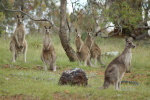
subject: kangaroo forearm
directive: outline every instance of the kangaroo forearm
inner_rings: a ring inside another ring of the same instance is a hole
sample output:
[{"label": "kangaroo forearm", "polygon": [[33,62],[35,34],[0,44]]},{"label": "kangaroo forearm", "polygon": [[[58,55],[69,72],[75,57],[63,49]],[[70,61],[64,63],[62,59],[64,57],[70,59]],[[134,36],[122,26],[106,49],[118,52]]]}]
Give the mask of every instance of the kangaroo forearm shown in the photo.
[{"label": "kangaroo forearm", "polygon": [[91,44],[89,49],[91,49],[92,48],[92,44]]},{"label": "kangaroo forearm", "polygon": [[52,43],[49,43],[49,44],[47,48],[49,49]]},{"label": "kangaroo forearm", "polygon": [[90,50],[91,49],[94,43],[92,42],[90,46]]},{"label": "kangaroo forearm", "polygon": [[23,37],[22,44],[25,40],[25,34]]},{"label": "kangaroo forearm", "polygon": [[15,39],[16,41],[19,46],[19,43],[17,35],[16,34]]},{"label": "kangaroo forearm", "polygon": [[80,52],[83,45],[81,45],[79,49],[79,53]]}]

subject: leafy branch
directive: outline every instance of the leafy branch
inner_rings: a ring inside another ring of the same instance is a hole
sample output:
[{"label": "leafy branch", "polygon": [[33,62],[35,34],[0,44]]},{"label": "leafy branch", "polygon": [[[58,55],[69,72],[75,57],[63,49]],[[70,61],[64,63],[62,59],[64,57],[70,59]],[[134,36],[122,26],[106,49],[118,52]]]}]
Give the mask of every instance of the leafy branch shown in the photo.
[{"label": "leafy branch", "polygon": [[35,19],[25,12],[20,9],[21,10],[17,10],[7,9],[1,1],[0,3],[4,9],[4,10],[14,12],[19,12],[24,14],[28,16],[31,20],[36,21],[45,21],[49,22],[53,27],[55,25],[49,20],[45,18],[43,19]]}]

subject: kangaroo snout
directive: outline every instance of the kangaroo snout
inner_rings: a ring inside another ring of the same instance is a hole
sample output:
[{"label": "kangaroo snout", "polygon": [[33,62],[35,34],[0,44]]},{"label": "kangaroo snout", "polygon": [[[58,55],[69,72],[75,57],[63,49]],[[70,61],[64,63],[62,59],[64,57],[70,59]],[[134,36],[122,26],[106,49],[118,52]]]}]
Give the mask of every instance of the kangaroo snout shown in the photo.
[{"label": "kangaroo snout", "polygon": [[136,49],[136,45],[132,45],[133,50],[135,47]]},{"label": "kangaroo snout", "polygon": [[137,47],[135,46],[135,44],[133,48]]}]

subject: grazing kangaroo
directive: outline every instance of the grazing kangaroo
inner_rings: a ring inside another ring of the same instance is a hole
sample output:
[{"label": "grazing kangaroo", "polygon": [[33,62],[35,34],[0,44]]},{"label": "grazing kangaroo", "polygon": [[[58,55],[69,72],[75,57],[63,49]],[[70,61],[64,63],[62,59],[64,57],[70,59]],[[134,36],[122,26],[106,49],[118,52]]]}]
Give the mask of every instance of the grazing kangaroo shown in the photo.
[{"label": "grazing kangaroo", "polygon": [[56,71],[56,61],[57,55],[56,55],[54,47],[52,41],[50,37],[50,28],[52,27],[47,28],[45,25],[45,34],[43,40],[43,46],[41,58],[44,63],[44,67],[46,71],[47,69],[46,64],[48,64],[50,68],[50,70],[53,69],[51,70]]},{"label": "grazing kangaroo", "polygon": [[82,60],[83,62],[84,60],[84,66],[87,66],[88,65],[92,67],[92,65],[90,59],[90,51],[86,44],[82,41],[81,36],[77,31],[77,28],[76,31],[77,32],[76,35],[75,42],[77,51],[77,55],[79,60],[80,65]]},{"label": "grazing kangaroo", "polygon": [[91,59],[92,57],[95,61],[95,65],[97,65],[97,59],[100,64],[103,64],[101,60],[101,51],[99,47],[95,42],[93,37],[90,31],[87,31],[87,36],[85,40],[85,42],[89,49],[91,54]]},{"label": "grazing kangaroo", "polygon": [[24,62],[26,62],[26,58],[27,48],[27,42],[25,38],[25,31],[24,27],[22,23],[23,21],[22,22],[23,16],[21,16],[17,15],[17,26],[10,42],[10,50],[12,53],[12,62],[15,62],[17,58],[18,55],[20,54],[24,54]]},{"label": "grazing kangaroo", "polygon": [[120,90],[120,88],[121,82],[125,72],[128,71],[129,71],[130,63],[131,65],[132,54],[131,49],[135,48],[135,46],[132,41],[133,41],[133,38],[129,37],[130,38],[126,38],[126,43],[125,48],[121,55],[114,59],[108,66],[105,72],[104,83],[102,87],[99,89],[104,89],[108,88],[110,84],[114,84],[116,90]]}]

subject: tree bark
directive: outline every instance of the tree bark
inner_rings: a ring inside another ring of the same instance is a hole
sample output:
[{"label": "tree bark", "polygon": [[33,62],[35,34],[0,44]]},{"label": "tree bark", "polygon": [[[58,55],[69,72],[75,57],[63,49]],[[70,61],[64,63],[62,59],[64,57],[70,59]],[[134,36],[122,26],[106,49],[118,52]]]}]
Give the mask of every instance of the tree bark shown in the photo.
[{"label": "tree bark", "polygon": [[[20,7],[21,11],[24,11],[24,0],[20,0]],[[22,16],[25,14],[21,13]]]},{"label": "tree bark", "polygon": [[65,51],[67,56],[68,56],[69,60],[73,62],[73,61],[77,61],[78,59],[76,53],[70,45],[70,43],[67,37],[66,30],[65,31],[66,19],[66,8],[67,0],[61,0],[60,13],[60,29],[59,36],[61,41],[62,47],[63,47]]}]

